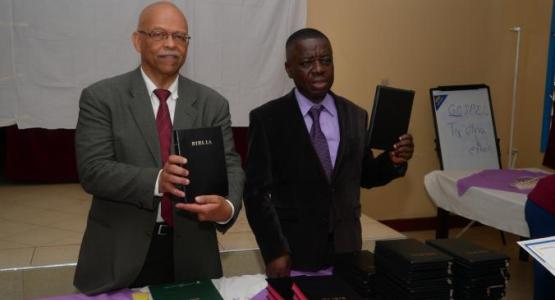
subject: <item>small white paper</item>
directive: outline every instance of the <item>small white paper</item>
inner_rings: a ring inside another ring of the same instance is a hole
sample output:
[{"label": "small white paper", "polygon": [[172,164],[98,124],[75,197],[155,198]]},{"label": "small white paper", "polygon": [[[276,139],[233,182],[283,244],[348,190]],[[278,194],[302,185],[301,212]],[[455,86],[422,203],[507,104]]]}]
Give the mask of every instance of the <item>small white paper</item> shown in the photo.
[{"label": "small white paper", "polygon": [[540,263],[555,276],[555,235],[550,237],[536,239],[532,239],[524,241],[518,241],[519,246],[528,252],[536,261]]}]

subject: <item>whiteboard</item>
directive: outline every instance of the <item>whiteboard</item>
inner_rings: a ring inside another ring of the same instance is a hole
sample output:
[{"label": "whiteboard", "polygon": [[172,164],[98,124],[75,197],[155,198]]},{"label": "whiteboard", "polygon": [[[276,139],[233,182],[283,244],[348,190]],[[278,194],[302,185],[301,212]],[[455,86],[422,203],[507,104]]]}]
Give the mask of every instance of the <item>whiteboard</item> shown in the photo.
[{"label": "whiteboard", "polygon": [[435,123],[437,148],[440,159],[442,170],[497,169],[501,168],[498,142],[488,85],[470,85],[468,86],[449,86],[430,89],[433,114]]}]

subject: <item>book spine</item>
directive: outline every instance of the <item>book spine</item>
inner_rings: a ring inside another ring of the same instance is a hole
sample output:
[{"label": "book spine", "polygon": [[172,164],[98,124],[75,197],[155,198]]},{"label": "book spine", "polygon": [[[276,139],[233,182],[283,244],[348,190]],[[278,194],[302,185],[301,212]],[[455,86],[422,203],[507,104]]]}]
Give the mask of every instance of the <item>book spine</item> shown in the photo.
[{"label": "book spine", "polygon": [[293,282],[292,289],[294,293],[294,298],[297,297],[297,299],[302,300],[308,300],[307,298],[298,286],[294,283]]},{"label": "book spine", "polygon": [[270,285],[268,285],[266,289],[267,289],[268,293],[268,298],[274,300],[284,300],[284,298]]}]

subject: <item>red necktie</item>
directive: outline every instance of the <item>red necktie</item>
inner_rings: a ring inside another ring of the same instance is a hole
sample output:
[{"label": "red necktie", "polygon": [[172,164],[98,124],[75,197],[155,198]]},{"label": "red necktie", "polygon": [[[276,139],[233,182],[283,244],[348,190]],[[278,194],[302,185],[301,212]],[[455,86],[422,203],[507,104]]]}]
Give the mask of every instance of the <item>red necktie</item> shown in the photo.
[{"label": "red necktie", "polygon": [[[172,125],[167,101],[171,93],[170,91],[163,89],[157,89],[153,92],[158,98],[160,102],[156,118],[156,124],[159,138],[161,155],[162,164],[165,164],[170,154]],[[172,204],[168,193],[164,193],[161,203],[161,216],[168,225],[173,226]]]}]

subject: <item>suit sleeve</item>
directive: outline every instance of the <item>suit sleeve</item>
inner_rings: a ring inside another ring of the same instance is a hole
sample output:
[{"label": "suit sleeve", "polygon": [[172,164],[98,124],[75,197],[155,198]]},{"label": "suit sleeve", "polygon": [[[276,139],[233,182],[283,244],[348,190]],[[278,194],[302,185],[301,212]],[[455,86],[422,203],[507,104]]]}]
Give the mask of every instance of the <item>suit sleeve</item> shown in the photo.
[{"label": "suit sleeve", "polygon": [[[367,134],[366,137],[365,148],[364,153],[366,153],[363,159],[362,165],[361,186],[368,189],[373,187],[382,186],[397,178],[405,175],[407,168],[407,163],[397,166],[393,165],[390,159],[387,151],[385,151],[376,157],[373,155]],[[365,128],[367,128],[368,116],[366,111],[364,115],[365,121]]]},{"label": "suit sleeve", "polygon": [[280,222],[274,206],[271,200],[272,195],[271,191],[273,183],[272,174],[272,162],[270,148],[267,138],[267,133],[264,128],[263,124],[258,118],[255,113],[251,112],[250,116],[248,153],[246,164],[246,183],[244,197],[246,213],[249,224],[254,233],[264,259],[266,263],[280,256],[290,252],[288,243],[282,232]]},{"label": "suit sleeve", "polygon": [[124,163],[117,160],[113,130],[113,124],[112,113],[110,107],[103,98],[98,96],[90,89],[84,89],[81,95],[79,107],[80,108],[75,137],[75,145],[78,171],[81,183],[86,192],[94,195],[98,198],[112,201],[123,202],[150,209],[155,208],[154,185],[160,168],[152,167],[138,166]]},{"label": "suit sleeve", "polygon": [[231,118],[229,110],[229,105],[227,101],[222,101],[223,104],[215,116],[213,125],[221,127],[222,131],[226,161],[227,174],[228,178],[228,194],[227,199],[232,202],[234,209],[234,215],[230,221],[225,224],[217,224],[218,230],[224,232],[233,225],[242,207],[242,199],[245,176],[241,164],[241,160],[239,154],[235,151],[235,147],[231,125]]}]

